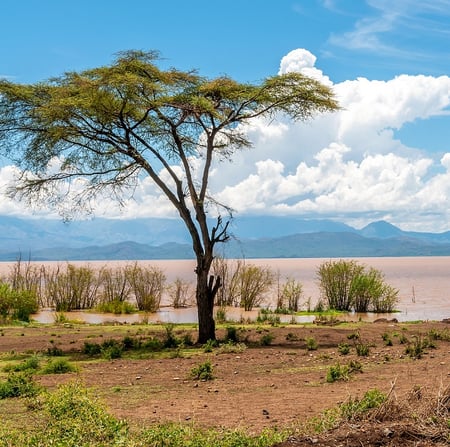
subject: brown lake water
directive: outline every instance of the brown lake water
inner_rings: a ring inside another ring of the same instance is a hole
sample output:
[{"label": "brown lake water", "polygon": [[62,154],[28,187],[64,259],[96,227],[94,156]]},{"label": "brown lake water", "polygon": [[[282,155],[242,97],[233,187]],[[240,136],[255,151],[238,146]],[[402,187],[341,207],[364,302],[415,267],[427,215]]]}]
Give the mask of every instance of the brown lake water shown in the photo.
[{"label": "brown lake water", "polygon": [[[396,308],[400,311],[390,315],[373,314],[349,315],[349,319],[361,319],[370,321],[379,317],[396,318],[400,321],[429,320],[440,320],[450,317],[450,257],[407,257],[383,258],[352,258],[362,264],[381,270],[389,284],[398,289],[400,301]],[[249,264],[269,267],[279,274],[281,283],[287,278],[293,278],[303,283],[304,301],[310,298],[313,307],[321,295],[317,283],[317,271],[321,263],[328,260],[319,258],[297,259],[253,259],[245,261]],[[159,312],[147,315],[137,314],[119,316],[86,312],[71,312],[68,318],[81,320],[87,323],[100,323],[106,321],[113,321],[131,323],[144,320],[150,322],[196,323],[197,319],[196,308],[174,309],[163,306]],[[164,272],[169,284],[178,278],[195,283],[195,262],[191,260],[162,260],[160,261],[138,261],[145,266],[156,266]],[[256,318],[258,311],[246,312],[238,308],[227,308],[227,318],[235,320]],[[100,268],[104,266],[112,267],[130,263],[123,261],[73,261],[74,265],[88,265],[94,268]],[[37,321],[50,323],[54,321],[54,312],[46,310],[34,316]],[[0,275],[7,274],[13,263],[2,262],[0,266]],[[276,294],[276,290],[266,297],[263,307],[275,305],[273,298]],[[299,322],[313,321],[314,317],[296,317]],[[38,263],[50,266],[63,264],[55,262]],[[285,321],[290,321],[291,317],[287,316]]]}]

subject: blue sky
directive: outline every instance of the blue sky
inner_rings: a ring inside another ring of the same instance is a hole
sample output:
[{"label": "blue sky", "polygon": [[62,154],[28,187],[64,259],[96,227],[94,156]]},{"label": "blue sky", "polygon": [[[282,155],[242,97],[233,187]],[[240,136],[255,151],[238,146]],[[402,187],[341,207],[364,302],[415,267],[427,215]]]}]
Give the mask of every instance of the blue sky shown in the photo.
[{"label": "blue sky", "polygon": [[[345,110],[332,116],[320,117],[312,123],[296,124],[278,121],[268,130],[267,123],[258,122],[248,130],[254,142],[254,150],[241,155],[212,180],[211,191],[241,214],[285,214],[336,219],[359,226],[376,219],[385,219],[406,229],[444,231],[450,228],[450,0],[299,0],[251,1],[173,0],[169,2],[142,0],[78,0],[74,2],[55,0],[2,0],[0,76],[20,83],[35,82],[72,70],[79,70],[109,63],[116,52],[128,49],[157,49],[165,59],[161,64],[182,69],[197,69],[200,74],[212,77],[226,74],[239,80],[252,82],[280,72],[299,70],[332,86]],[[170,215],[171,211],[151,185],[144,183],[123,216]],[[5,200],[0,207],[0,213],[22,215],[28,213],[22,206]],[[112,216],[116,207],[103,205],[97,213]],[[0,175],[3,184],[12,171],[4,167]]]}]

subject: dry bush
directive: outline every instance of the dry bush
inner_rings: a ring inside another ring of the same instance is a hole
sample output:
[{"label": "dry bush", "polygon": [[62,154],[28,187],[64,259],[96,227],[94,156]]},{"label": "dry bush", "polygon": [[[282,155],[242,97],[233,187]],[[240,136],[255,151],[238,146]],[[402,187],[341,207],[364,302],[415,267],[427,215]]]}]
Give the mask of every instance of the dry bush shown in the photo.
[{"label": "dry bush", "polygon": [[45,284],[48,303],[58,311],[67,311],[87,309],[91,309],[96,306],[98,298],[98,292],[100,284],[99,278],[97,273],[92,267],[88,266],[79,267],[68,263],[64,269],[59,265],[54,269],[46,269],[44,273]]},{"label": "dry bush", "polygon": [[166,278],[163,272],[159,269],[155,267],[146,268],[139,265],[136,261],[133,265],[127,266],[125,270],[128,283],[135,298],[138,309],[142,311],[153,312],[157,311],[159,308],[162,294]]},{"label": "dry bush", "polygon": [[174,282],[170,285],[168,289],[172,307],[175,308],[183,308],[188,306],[193,302],[194,292],[192,288],[192,284],[177,277]]},{"label": "dry bush", "polygon": [[275,278],[274,272],[268,267],[263,267],[249,264],[239,261],[231,278],[229,292],[233,302],[238,303],[240,307],[243,307],[245,311],[250,311],[255,307],[259,306],[264,298],[264,294],[269,291],[270,287],[273,285]]},{"label": "dry bush", "polygon": [[124,302],[129,300],[131,292],[131,288],[127,278],[125,268],[121,268],[119,267],[113,270],[105,267],[100,271],[99,275],[101,286],[100,301],[103,303]]}]

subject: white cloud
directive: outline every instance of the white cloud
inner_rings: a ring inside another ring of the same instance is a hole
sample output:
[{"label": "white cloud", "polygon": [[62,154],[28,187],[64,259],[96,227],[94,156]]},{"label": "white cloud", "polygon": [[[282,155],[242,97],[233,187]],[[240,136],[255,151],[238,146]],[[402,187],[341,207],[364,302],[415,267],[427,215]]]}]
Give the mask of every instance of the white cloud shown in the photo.
[{"label": "white cloud", "polygon": [[[340,218],[349,222],[356,216],[366,215],[365,223],[374,218],[387,218],[410,229],[418,229],[423,218],[422,230],[448,230],[450,191],[450,154],[444,155],[441,160],[432,158],[425,148],[408,147],[395,137],[394,131],[409,123],[439,115],[447,115],[450,102],[450,77],[412,76],[401,75],[388,81],[380,81],[361,78],[336,84],[332,86],[343,109],[331,115],[322,116],[309,123],[289,124],[273,139],[265,141],[262,135],[268,131],[261,123],[252,128],[251,138],[255,143],[254,151],[236,157],[245,168],[233,171],[233,164],[220,171],[228,180],[228,186],[219,191],[218,198],[240,212],[317,215]],[[280,71],[314,69],[315,57],[305,50],[295,50],[283,59]],[[448,170],[445,174],[436,174],[436,165],[437,171]]]},{"label": "white cloud", "polygon": [[365,140],[372,140],[375,144],[374,149],[388,151],[393,149],[394,140],[388,135],[388,141],[382,141],[382,146],[377,144],[377,135],[387,129],[400,129],[405,123],[412,122],[418,119],[426,119],[433,116],[446,114],[445,110],[450,104],[450,78],[446,76],[435,77],[418,75],[414,76],[402,75],[388,81],[379,81],[360,78],[356,80],[343,82],[335,86],[336,96],[344,110],[338,114],[339,122],[339,130],[337,139],[356,143],[364,141],[361,134],[366,136]]},{"label": "white cloud", "polygon": [[280,65],[279,74],[283,74],[291,72],[297,72],[321,82],[326,85],[331,86],[332,84],[328,76],[325,76],[322,71],[315,67],[316,57],[312,53],[305,49],[295,49],[282,58]]}]

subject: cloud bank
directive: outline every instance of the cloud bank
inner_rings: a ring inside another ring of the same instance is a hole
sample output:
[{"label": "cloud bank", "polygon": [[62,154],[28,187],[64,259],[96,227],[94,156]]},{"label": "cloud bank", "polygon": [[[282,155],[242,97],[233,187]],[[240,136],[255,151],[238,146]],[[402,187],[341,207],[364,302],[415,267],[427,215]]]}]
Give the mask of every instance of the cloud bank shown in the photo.
[{"label": "cloud bank", "polygon": [[[218,200],[234,209],[237,217],[244,214],[270,214],[333,218],[353,225],[360,226],[377,219],[386,219],[406,230],[443,231],[450,229],[450,141],[448,149],[441,153],[431,153],[424,147],[409,147],[396,134],[405,124],[430,119],[435,116],[448,116],[450,126],[450,76],[400,75],[388,81],[382,81],[360,78],[335,84],[316,66],[317,58],[306,49],[296,49],[282,58],[279,73],[297,71],[317,79],[333,88],[342,110],[332,114],[322,115],[307,123],[292,123],[282,119],[269,123],[261,119],[254,122],[246,130],[253,143],[254,148],[236,154],[230,163],[224,162],[214,167],[211,177],[210,191]],[[95,210],[97,215],[119,217],[175,216],[171,206],[148,179],[144,179],[137,188],[134,197],[120,213],[114,203],[104,199]],[[0,205],[0,214],[27,214],[21,205],[3,199]],[[4,184],[11,176],[11,167],[3,167],[0,173],[0,182]]]}]

